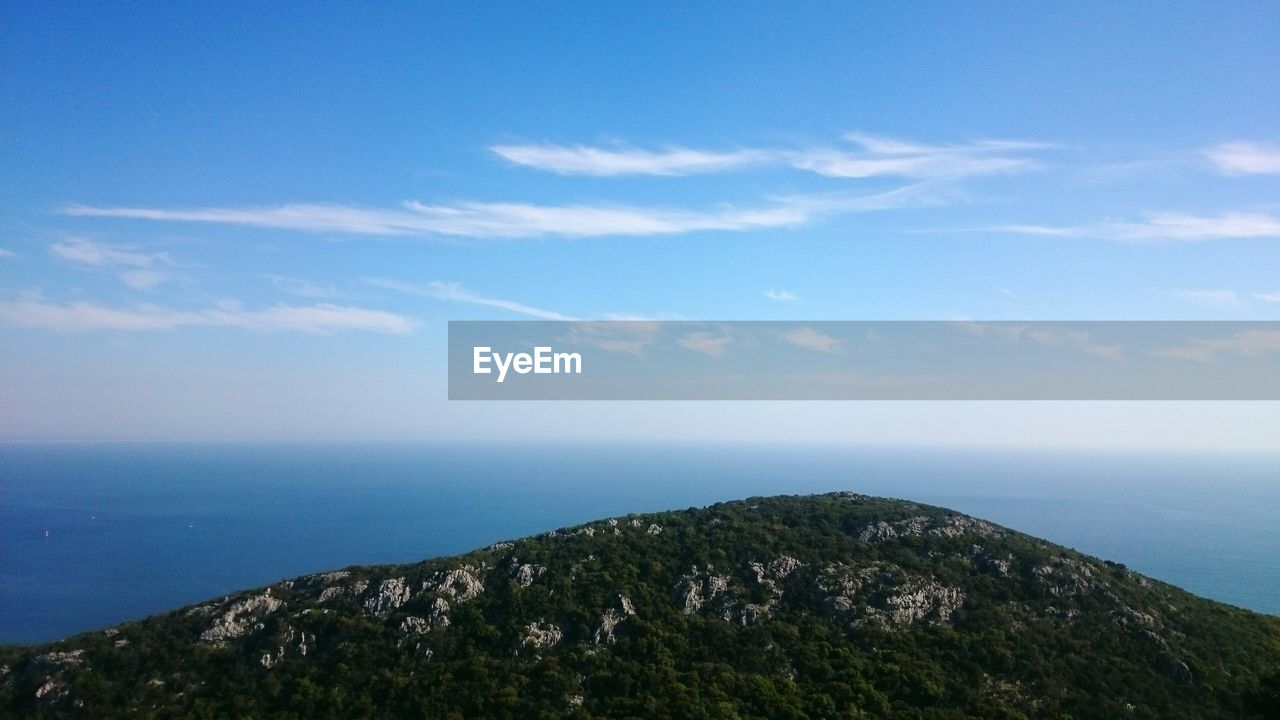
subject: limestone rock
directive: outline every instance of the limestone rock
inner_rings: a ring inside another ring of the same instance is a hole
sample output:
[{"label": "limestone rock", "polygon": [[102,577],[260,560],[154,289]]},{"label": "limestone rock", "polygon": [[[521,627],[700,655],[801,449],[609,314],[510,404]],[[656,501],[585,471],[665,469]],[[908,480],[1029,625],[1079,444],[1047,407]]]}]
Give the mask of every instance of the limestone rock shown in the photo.
[{"label": "limestone rock", "polygon": [[259,629],[261,618],[283,607],[284,603],[268,593],[251,596],[230,604],[200,636],[200,640],[213,643],[220,643],[243,636],[252,628]]}]

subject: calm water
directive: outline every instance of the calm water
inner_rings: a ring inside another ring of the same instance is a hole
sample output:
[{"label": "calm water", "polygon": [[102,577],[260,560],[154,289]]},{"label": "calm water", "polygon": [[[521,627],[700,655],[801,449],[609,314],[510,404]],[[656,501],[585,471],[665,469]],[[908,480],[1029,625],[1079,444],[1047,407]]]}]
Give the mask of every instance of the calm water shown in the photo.
[{"label": "calm water", "polygon": [[493,445],[455,444],[172,444],[0,445],[0,643],[49,640],[291,576],[347,565],[413,561],[613,514],[693,506],[756,494],[805,493],[846,489],[949,506],[1118,562],[1203,595],[1264,612],[1280,614],[1280,456],[1092,454],[844,448],[639,445]]}]

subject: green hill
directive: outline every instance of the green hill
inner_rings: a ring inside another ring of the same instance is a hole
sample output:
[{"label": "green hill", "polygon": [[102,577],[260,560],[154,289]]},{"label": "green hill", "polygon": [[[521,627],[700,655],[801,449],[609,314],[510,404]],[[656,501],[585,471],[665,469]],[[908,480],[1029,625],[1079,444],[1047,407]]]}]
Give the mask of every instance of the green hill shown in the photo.
[{"label": "green hill", "polygon": [[351,718],[356,717],[1021,718],[1262,718],[1279,706],[1280,620],[1209,601],[1109,563],[952,511],[900,501],[837,493],[825,496],[758,498],[697,509],[614,518],[413,565],[362,567],[298,578],[41,647],[0,649],[0,708],[21,717]]}]

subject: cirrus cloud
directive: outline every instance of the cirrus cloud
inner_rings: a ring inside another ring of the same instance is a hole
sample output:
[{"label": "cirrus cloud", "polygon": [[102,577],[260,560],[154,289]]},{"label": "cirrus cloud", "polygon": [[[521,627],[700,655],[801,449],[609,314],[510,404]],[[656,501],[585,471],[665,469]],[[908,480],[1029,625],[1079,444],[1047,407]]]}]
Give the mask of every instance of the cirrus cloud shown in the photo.
[{"label": "cirrus cloud", "polygon": [[1232,142],[1218,145],[1203,151],[1205,155],[1224,173],[1231,175],[1258,174],[1280,174],[1280,145],[1250,142]]},{"label": "cirrus cloud", "polygon": [[277,305],[257,310],[245,309],[237,302],[225,302],[209,308],[194,310],[181,310],[149,304],[141,304],[128,307],[110,307],[90,302],[50,303],[32,299],[0,302],[0,324],[62,332],[104,331],[164,331],[187,327],[230,327],[262,332],[295,332],[315,334],[329,334],[345,331],[362,331],[405,336],[414,332],[417,323],[409,317],[378,310],[329,304],[302,306]]}]

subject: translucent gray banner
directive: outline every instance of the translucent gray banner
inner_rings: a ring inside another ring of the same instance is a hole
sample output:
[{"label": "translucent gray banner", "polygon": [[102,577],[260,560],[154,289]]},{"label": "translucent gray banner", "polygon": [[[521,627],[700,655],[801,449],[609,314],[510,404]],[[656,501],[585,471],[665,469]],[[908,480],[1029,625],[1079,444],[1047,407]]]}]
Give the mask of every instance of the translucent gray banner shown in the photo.
[{"label": "translucent gray banner", "polygon": [[987,322],[563,321],[453,321],[449,323],[449,399],[455,400],[1280,400],[1280,322]]}]

